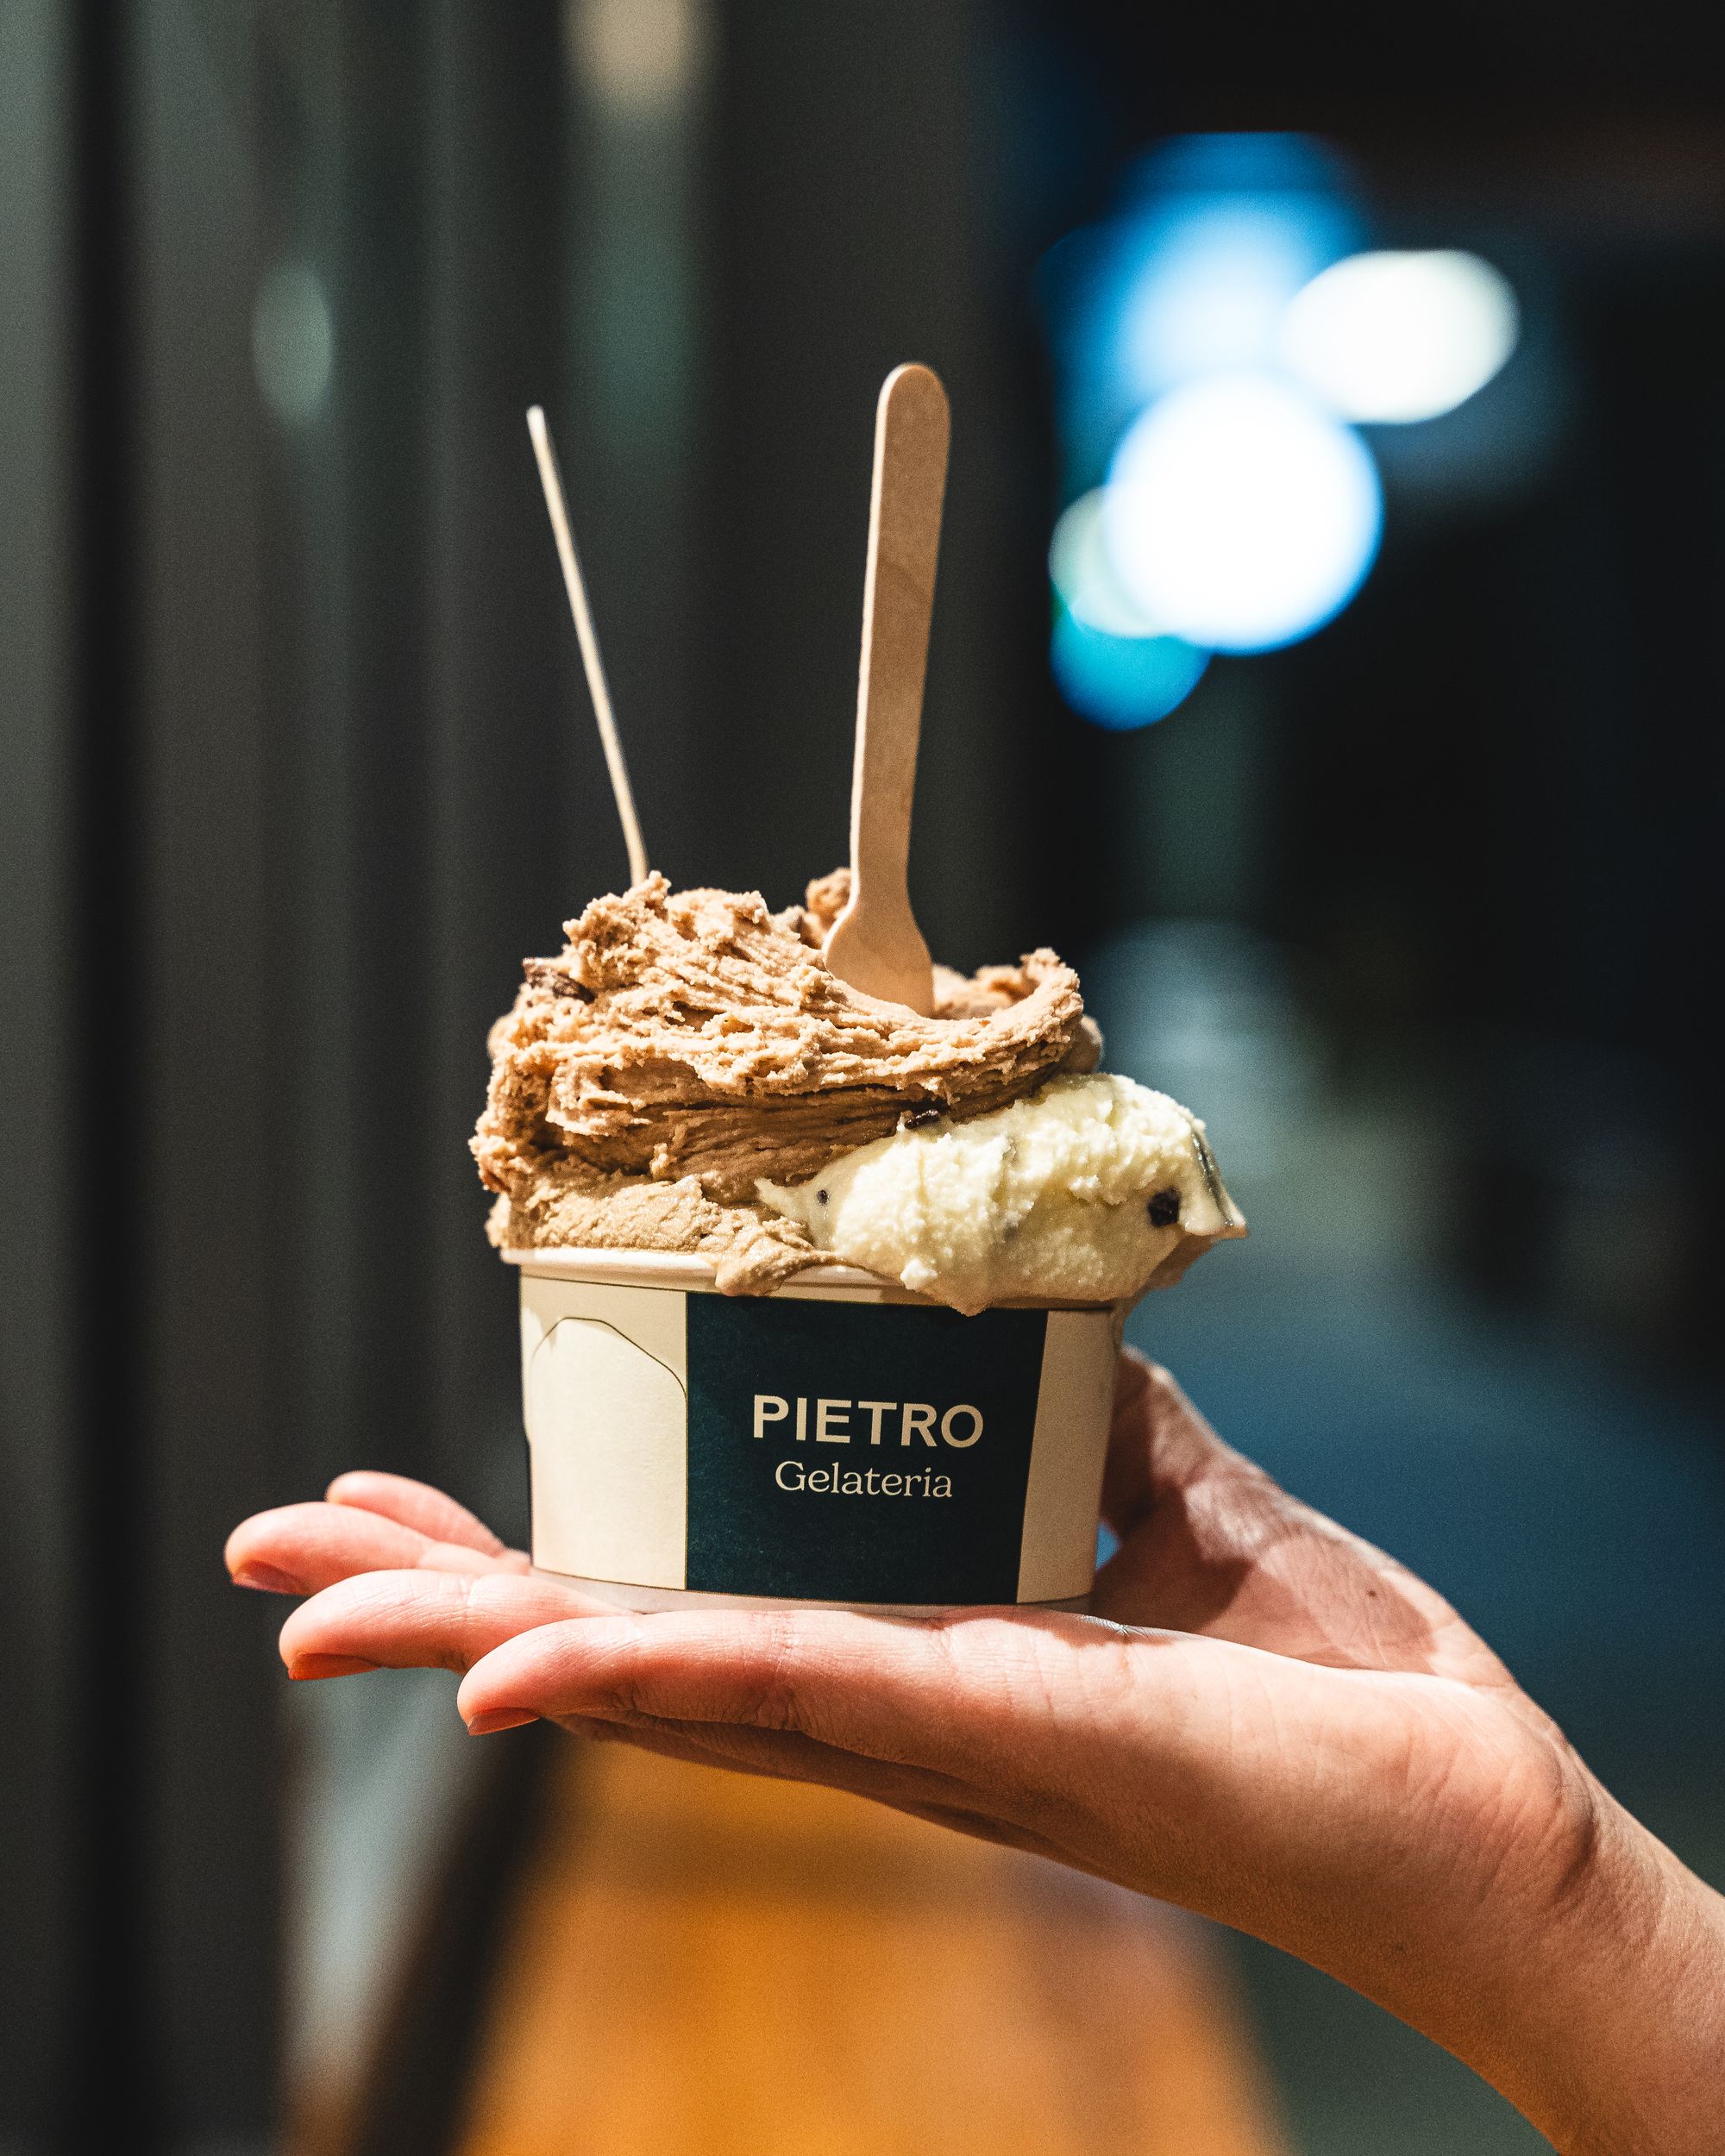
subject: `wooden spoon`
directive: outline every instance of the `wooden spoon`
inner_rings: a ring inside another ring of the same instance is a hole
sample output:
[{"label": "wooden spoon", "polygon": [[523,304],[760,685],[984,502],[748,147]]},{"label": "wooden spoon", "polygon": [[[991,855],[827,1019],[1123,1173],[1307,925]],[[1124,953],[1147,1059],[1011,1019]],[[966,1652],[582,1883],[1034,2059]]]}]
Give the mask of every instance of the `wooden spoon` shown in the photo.
[{"label": "wooden spoon", "polygon": [[851,894],[824,945],[826,964],[834,974],[862,993],[930,1015],[934,1008],[930,951],[913,914],[907,887],[909,833],[950,435],[949,404],[938,378],[925,366],[906,364],[888,376],[877,405],[850,827]]}]

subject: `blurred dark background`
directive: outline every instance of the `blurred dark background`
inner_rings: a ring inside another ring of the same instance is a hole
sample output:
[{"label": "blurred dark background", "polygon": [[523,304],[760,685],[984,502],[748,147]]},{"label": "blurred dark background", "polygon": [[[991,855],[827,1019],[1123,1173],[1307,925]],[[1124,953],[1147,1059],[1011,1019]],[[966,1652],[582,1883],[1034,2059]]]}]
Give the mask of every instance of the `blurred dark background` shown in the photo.
[{"label": "blurred dark background", "polygon": [[[937,366],[955,405],[953,464],[925,730],[913,885],[936,952],[967,965],[1051,941],[1081,962],[1117,1062],[1201,1112],[1255,1232],[1134,1320],[1229,1436],[1316,1501],[1427,1572],[1494,1641],[1622,1795],[1704,1873],[1725,1881],[1725,1469],[1718,1442],[1721,1159],[1708,1012],[1722,929],[1721,573],[1725,573],[1725,150],[1718,30],[1673,9],[1465,6],[1411,26],[1358,5],[1194,13],[1032,0],[523,0],[485,9],[451,0],[12,0],[0,13],[0,1282],[7,1749],[0,1776],[0,2150],[237,2151],[279,2146],[285,2093],[351,2071],[476,1774],[438,1678],[283,1695],[270,1608],[226,1589],[218,1551],[233,1521],[361,1463],[426,1476],[521,1532],[512,1287],[486,1249],[465,1140],[482,1094],[484,1029],[566,918],[625,872],[522,420],[542,400],[557,436],[652,857],[677,881],[758,887],[778,906],[844,856],[872,409],[895,361]],[[1476,250],[1515,287],[1521,346],[1460,418],[1364,429],[1383,475],[1382,553],[1338,617],[1286,649],[1219,657],[1156,724],[1092,724],[1050,672],[1049,542],[1059,511],[1093,485],[1058,244],[1120,224],[1158,145],[1269,134],[1327,163],[1364,246]],[[1460,2067],[1326,1980],[1243,1942],[1237,1976],[1299,2150],[1522,2150],[1535,2137]]]}]

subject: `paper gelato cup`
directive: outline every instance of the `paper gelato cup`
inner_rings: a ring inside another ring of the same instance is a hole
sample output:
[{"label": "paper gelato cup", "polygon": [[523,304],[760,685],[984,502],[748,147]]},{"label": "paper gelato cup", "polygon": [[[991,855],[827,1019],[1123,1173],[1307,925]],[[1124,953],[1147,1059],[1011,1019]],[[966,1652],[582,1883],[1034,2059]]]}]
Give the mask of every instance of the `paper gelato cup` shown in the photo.
[{"label": "paper gelato cup", "polygon": [[1125,1307],[1013,1306],[968,1317],[850,1268],[816,1268],[768,1297],[719,1294],[710,1266],[698,1258],[627,1250],[507,1250],[502,1255],[519,1269],[524,1415],[530,1460],[532,1563],[623,1608],[814,1602],[901,1614],[1002,1602],[1082,1608],[1093,1583],[1101,1484]]}]

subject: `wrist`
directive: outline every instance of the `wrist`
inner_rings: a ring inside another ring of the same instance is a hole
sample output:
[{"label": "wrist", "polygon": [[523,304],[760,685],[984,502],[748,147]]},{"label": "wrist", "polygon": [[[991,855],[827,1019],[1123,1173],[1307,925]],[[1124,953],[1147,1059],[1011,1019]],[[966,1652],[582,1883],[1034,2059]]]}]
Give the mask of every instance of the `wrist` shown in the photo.
[{"label": "wrist", "polygon": [[1725,1902],[1586,1776],[1591,1817],[1582,1847],[1548,1879],[1505,1900],[1515,1915],[1497,1937],[1495,1976],[1481,1984],[1472,2043],[1457,2048],[1567,2156],[1717,2156],[1725,2147],[1720,2090],[1725,2084]]},{"label": "wrist", "polygon": [[1415,1837],[1399,1833],[1377,1870],[1374,1891],[1358,1895],[1359,1875],[1324,1871],[1305,1882],[1312,1899],[1294,1921],[1252,1927],[1328,1970],[1456,2054],[1515,2104],[1565,2156],[1725,2156],[1725,1902],[1615,1802],[1549,1727],[1515,1766],[1482,1744],[1470,1747]]}]

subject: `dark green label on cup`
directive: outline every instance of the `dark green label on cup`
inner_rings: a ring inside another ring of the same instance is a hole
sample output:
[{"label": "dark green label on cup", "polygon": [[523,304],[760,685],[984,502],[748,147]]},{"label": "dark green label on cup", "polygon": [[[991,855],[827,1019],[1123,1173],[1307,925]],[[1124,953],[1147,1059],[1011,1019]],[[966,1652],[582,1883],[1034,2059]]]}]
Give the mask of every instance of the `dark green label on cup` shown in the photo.
[{"label": "dark green label on cup", "polygon": [[822,1600],[916,1603],[1013,1601],[1017,1596],[1025,1502],[1048,1319],[1043,1312],[998,1310],[968,1317],[938,1307],[694,1295],[687,1297],[687,1588],[692,1590]]}]

